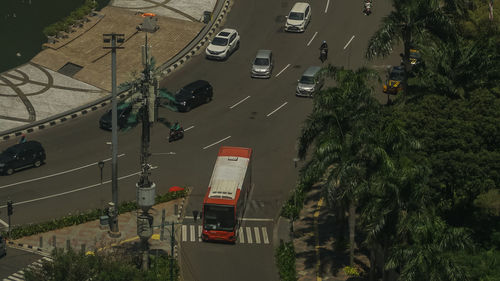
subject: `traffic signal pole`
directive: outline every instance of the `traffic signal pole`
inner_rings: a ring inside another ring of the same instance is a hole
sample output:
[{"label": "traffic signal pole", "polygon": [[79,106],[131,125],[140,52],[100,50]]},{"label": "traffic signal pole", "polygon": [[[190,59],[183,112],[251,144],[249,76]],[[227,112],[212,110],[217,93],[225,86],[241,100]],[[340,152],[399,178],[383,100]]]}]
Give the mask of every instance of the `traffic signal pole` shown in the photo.
[{"label": "traffic signal pole", "polygon": [[[110,33],[112,34],[103,34],[103,43],[111,43],[111,47],[102,47],[105,49],[111,49],[111,55],[112,61],[111,65],[112,71],[112,115],[112,179],[111,177],[112,185],[112,202],[115,208],[118,208],[118,194],[117,171],[117,154],[118,140],[117,133],[118,129],[117,124],[117,102],[116,97],[117,93],[116,84],[116,49],[122,49],[123,47],[116,46],[116,43],[124,43],[124,34]],[[114,238],[122,236],[119,230],[117,216],[117,212],[111,212],[110,219],[110,230],[109,235]]]}]

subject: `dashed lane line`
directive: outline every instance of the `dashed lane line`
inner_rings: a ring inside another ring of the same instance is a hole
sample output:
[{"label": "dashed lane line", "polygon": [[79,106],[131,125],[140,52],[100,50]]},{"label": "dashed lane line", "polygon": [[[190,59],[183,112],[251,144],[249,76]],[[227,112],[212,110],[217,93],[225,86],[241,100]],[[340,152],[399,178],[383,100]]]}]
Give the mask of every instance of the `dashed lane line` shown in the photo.
[{"label": "dashed lane line", "polygon": [[289,102],[286,102],[284,103],[274,110],[273,111],[266,115],[266,117],[268,117],[280,109],[288,103]]},{"label": "dashed lane line", "polygon": [[247,96],[247,97],[243,99],[235,104],[229,107],[231,109],[235,107],[246,100],[252,96]]},{"label": "dashed lane line", "polygon": [[226,140],[230,138],[231,138],[231,136],[227,136],[227,137],[216,142],[211,144],[204,147],[202,148],[205,149],[206,149],[217,144]]},{"label": "dashed lane line", "polygon": [[[8,187],[22,184],[40,180],[53,177],[72,172],[86,168],[91,166],[98,165],[99,161],[79,167],[64,171],[49,175],[36,178],[23,181],[6,185],[0,186],[0,190]],[[112,158],[108,158],[101,161],[105,162],[112,160],[110,159]],[[125,154],[119,154],[118,157],[126,156],[125,155]]]}]

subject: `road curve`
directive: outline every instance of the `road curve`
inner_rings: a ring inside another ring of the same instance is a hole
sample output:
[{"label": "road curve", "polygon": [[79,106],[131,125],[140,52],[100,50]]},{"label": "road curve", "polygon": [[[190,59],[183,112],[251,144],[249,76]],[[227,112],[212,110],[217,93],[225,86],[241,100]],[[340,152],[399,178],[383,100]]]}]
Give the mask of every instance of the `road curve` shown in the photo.
[{"label": "road curve", "polygon": [[[248,146],[254,149],[253,169],[255,185],[246,217],[264,220],[247,221],[247,226],[252,230],[264,227],[272,238],[273,221],[296,181],[298,172],[293,160],[296,154],[296,142],[303,121],[312,108],[312,100],[294,96],[296,81],[308,66],[320,64],[318,47],[322,40],[327,40],[330,49],[328,62],[353,68],[365,65],[363,54],[369,37],[376,29],[383,11],[389,11],[389,1],[376,1],[372,15],[368,17],[361,15],[362,4],[351,1],[310,1],[313,11],[311,23],[305,33],[293,34],[283,32],[284,17],[293,5],[294,1],[277,1],[256,0],[235,2],[224,26],[238,29],[241,35],[241,47],[225,62],[207,61],[202,52],[161,82],[161,86],[174,90],[196,79],[205,79],[214,86],[214,100],[188,113],[177,113],[161,109],[160,116],[169,120],[178,120],[185,128],[192,127],[181,141],[171,143],[167,142],[168,129],[160,122],[153,126],[151,136],[151,164],[156,167],[151,176],[156,183],[159,192],[166,192],[169,187],[174,185],[194,187],[186,213],[200,208],[220,145]],[[103,185],[100,179],[100,169],[94,164],[110,157],[110,133],[98,129],[98,120],[104,109],[47,130],[35,132],[29,137],[42,142],[47,152],[47,164],[37,169],[31,169],[6,177],[0,177],[0,190],[3,198],[11,198],[15,203],[14,224],[42,221],[71,212],[105,206],[111,198],[109,179],[111,174],[110,161],[106,162],[103,172]],[[258,243],[253,235],[253,242],[233,245],[182,242],[183,272],[186,280],[234,280],[235,276],[240,280],[278,280],[274,262],[272,244]],[[119,181],[120,200],[134,200],[139,168],[140,128],[119,134]],[[275,57],[274,75],[268,80],[251,79],[249,74],[251,61],[258,49],[272,49]],[[1,149],[13,144],[13,140],[2,143]],[[0,217],[5,221],[5,211]]]}]

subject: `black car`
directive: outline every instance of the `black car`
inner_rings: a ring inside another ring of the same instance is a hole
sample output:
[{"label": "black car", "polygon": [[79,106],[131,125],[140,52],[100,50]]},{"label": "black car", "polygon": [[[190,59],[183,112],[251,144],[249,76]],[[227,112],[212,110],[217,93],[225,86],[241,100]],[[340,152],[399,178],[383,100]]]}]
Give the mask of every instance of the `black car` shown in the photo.
[{"label": "black car", "polygon": [[46,158],[45,152],[42,146],[39,142],[35,141],[29,141],[14,145],[8,148],[0,154],[0,173],[9,175],[13,174],[15,170],[33,166],[38,167],[43,164]]},{"label": "black car", "polygon": [[[118,105],[117,108],[117,121],[118,129],[122,129],[122,128],[126,127],[128,120],[130,114],[132,110],[132,106],[130,105]],[[112,130],[112,109],[110,109],[100,118],[99,123],[100,128],[107,130]]]},{"label": "black car", "polygon": [[211,101],[213,96],[213,89],[211,85],[207,81],[203,80],[198,80],[181,88],[175,95],[175,105],[179,111],[189,112],[193,108],[202,104],[207,103]]}]

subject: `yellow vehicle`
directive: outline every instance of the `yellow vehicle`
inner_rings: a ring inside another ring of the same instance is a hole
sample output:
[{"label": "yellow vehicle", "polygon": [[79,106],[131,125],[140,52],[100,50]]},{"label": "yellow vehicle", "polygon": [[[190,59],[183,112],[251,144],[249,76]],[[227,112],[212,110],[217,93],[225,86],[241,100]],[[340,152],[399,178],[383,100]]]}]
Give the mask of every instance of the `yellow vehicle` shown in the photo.
[{"label": "yellow vehicle", "polygon": [[410,49],[410,61],[411,65],[415,65],[419,62],[421,58],[421,54],[420,54],[419,50],[415,49]]},{"label": "yellow vehicle", "polygon": [[393,66],[384,85],[383,86],[383,92],[389,94],[395,94],[399,93],[402,89],[402,83],[404,76],[404,68],[401,66]]}]

